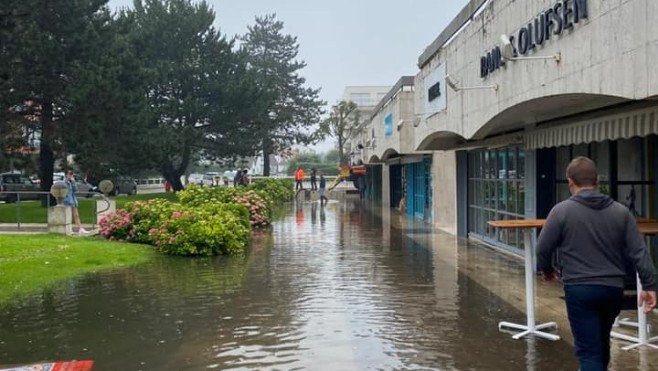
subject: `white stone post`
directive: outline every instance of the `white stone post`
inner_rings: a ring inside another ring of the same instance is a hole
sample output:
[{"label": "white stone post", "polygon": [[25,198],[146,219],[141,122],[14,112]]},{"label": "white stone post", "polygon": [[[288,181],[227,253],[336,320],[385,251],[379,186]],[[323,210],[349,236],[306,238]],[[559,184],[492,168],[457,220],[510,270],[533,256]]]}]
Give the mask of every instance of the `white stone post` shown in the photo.
[{"label": "white stone post", "polygon": [[96,200],[97,223],[103,217],[116,211],[116,201],[113,199],[105,198],[101,198]]},{"label": "white stone post", "polygon": [[65,234],[66,235],[72,234],[72,211],[70,207],[60,205],[48,208],[48,232],[51,233]]}]

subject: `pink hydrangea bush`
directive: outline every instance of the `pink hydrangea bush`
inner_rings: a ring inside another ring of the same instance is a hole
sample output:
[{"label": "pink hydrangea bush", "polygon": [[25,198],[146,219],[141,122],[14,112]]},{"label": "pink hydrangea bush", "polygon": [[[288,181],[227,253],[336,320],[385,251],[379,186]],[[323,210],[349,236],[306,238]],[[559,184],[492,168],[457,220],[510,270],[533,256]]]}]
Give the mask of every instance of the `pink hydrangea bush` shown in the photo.
[{"label": "pink hydrangea bush", "polygon": [[242,194],[236,195],[233,198],[233,202],[244,206],[250,211],[250,224],[254,227],[262,227],[270,224],[270,207],[264,198],[255,191],[248,191]]},{"label": "pink hydrangea bush", "polygon": [[131,215],[126,209],[120,209],[115,212],[105,216],[100,219],[99,224],[100,235],[110,240],[125,241],[132,241],[135,235]]}]

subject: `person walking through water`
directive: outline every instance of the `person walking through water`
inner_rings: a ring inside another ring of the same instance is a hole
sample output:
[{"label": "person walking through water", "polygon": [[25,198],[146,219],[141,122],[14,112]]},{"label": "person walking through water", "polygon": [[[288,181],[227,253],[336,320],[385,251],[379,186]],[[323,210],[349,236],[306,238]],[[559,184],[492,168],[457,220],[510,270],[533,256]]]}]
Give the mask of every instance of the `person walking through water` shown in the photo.
[{"label": "person walking through water", "polygon": [[317,183],[316,180],[316,170],[315,168],[311,168],[310,170],[310,174],[311,190],[313,191],[317,191],[318,189]]},{"label": "person walking through water", "polygon": [[538,264],[537,268],[548,282],[558,280],[558,273],[554,270],[552,259],[555,252],[559,252],[562,279],[564,283],[565,298],[568,317],[574,338],[575,351],[579,361],[581,371],[607,371],[610,358],[610,331],[622,307],[624,295],[624,281],[627,274],[626,266],[633,266],[640,278],[643,290],[638,293],[639,303],[647,314],[656,307],[656,284],[654,267],[643,239],[639,232],[635,218],[624,205],[599,192],[598,187],[598,173],[595,163],[587,157],[578,157],[571,161],[566,170],[571,197],[553,207],[548,216],[539,236],[537,244]]},{"label": "person walking through water", "polygon": [[327,202],[328,204],[328,198],[325,196],[326,192],[326,180],[322,172],[319,172],[320,179],[319,184],[319,191],[321,206],[324,206]]},{"label": "person walking through water", "polygon": [[78,206],[78,201],[76,195],[77,189],[77,184],[75,180],[75,175],[73,171],[68,171],[65,179],[65,183],[67,187],[68,191],[63,201],[63,205],[67,206],[71,208],[74,221],[77,228],[78,234],[82,235],[90,233],[82,227],[79,215]]},{"label": "person walking through water", "polygon": [[358,178],[357,183],[359,192],[360,200],[364,200],[366,196],[366,190],[367,186],[365,176],[361,174]]},{"label": "person walking through water", "polygon": [[298,167],[298,168],[295,173],[296,187],[296,191],[302,189],[303,189],[303,181],[305,176],[304,169],[303,171],[302,167]]}]

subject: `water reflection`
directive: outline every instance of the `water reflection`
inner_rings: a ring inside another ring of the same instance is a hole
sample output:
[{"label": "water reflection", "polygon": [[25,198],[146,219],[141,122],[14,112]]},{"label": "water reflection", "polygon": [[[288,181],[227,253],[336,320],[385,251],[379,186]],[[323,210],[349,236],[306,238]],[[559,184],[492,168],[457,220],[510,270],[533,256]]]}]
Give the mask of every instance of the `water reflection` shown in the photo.
[{"label": "water reflection", "polygon": [[49,359],[91,358],[97,361],[97,370],[301,369],[323,370],[408,369],[464,370],[576,369],[570,347],[561,342],[516,341],[497,331],[497,321],[509,314],[522,315],[459,271],[460,266],[468,263],[468,255],[454,239],[428,232],[426,225],[406,222],[400,214],[370,212],[357,203],[335,201],[324,207],[313,201],[291,206],[288,216],[273,225],[271,232],[255,233],[253,249],[245,257],[204,259],[160,258],[139,267],[91,276],[69,282],[66,290],[46,292],[0,311],[0,359],[7,364]]}]

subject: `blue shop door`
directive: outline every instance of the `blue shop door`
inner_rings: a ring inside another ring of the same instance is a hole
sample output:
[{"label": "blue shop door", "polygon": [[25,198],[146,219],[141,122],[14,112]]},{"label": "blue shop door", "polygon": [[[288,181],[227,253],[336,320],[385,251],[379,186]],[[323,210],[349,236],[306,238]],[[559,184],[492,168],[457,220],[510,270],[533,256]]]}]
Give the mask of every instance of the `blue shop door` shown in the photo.
[{"label": "blue shop door", "polygon": [[414,208],[413,212],[415,217],[421,218],[425,218],[425,210],[427,193],[426,192],[426,181],[425,166],[424,162],[414,163]]},{"label": "blue shop door", "polygon": [[405,165],[406,186],[407,192],[407,214],[413,216],[424,219],[428,197],[427,186],[427,176],[426,165],[423,161],[416,163]]}]

